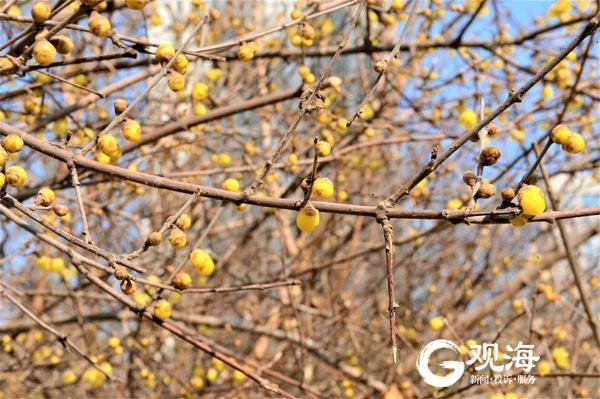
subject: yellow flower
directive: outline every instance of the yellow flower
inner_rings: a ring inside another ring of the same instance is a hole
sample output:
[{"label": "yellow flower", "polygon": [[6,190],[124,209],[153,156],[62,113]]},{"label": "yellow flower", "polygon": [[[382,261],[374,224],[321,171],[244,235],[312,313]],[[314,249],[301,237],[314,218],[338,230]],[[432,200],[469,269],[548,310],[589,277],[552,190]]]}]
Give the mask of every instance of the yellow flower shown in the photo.
[{"label": "yellow flower", "polygon": [[313,205],[308,205],[301,209],[300,209],[297,215],[296,220],[297,227],[303,232],[309,232],[315,229],[318,225],[320,221],[320,217],[319,212]]},{"label": "yellow flower", "polygon": [[172,308],[171,304],[167,301],[163,299],[162,299],[158,301],[157,301],[154,307],[153,314],[156,317],[163,321],[169,318],[171,314],[172,310]]},{"label": "yellow flower", "polygon": [[178,248],[182,248],[186,245],[187,241],[185,234],[178,228],[173,228],[170,233],[169,237],[169,241],[173,247]]},{"label": "yellow flower", "polygon": [[459,209],[462,207],[463,203],[461,199],[457,198],[453,198],[447,201],[446,207],[449,209]]},{"label": "yellow flower", "polygon": [[323,157],[327,156],[331,153],[331,148],[330,144],[326,141],[320,140],[316,145],[316,152],[318,156]]},{"label": "yellow flower", "polygon": [[581,135],[577,133],[572,133],[568,141],[564,144],[562,148],[566,151],[572,154],[576,154],[584,150],[586,146],[585,141]]},{"label": "yellow flower", "polygon": [[209,276],[213,273],[215,265],[213,260],[209,254],[205,251],[200,249],[194,249],[190,254],[190,260],[196,271],[202,276]]},{"label": "yellow flower", "polygon": [[240,189],[240,184],[237,180],[232,178],[227,178],[222,184],[222,188],[225,190],[233,192],[238,192]]},{"label": "yellow flower", "polygon": [[434,317],[429,320],[429,324],[430,328],[434,331],[438,331],[442,329],[444,326],[444,321],[441,316],[437,316],[435,317]]},{"label": "yellow flower", "polygon": [[208,80],[212,82],[214,82],[218,80],[222,75],[222,71],[220,69],[216,68],[210,68],[206,73],[205,75]]},{"label": "yellow flower", "polygon": [[550,373],[551,371],[551,366],[549,362],[544,360],[543,360],[539,362],[536,367],[538,372],[540,376],[544,376]]},{"label": "yellow flower", "polygon": [[187,67],[188,69],[189,62],[187,58],[184,54],[179,54],[175,59],[175,60],[172,65],[175,71],[176,71],[181,74],[185,74],[187,71]]},{"label": "yellow flower", "polygon": [[141,128],[140,124],[136,121],[132,119],[128,119],[123,125],[122,130],[122,134],[128,141],[133,142],[139,140],[141,133]]},{"label": "yellow flower", "polygon": [[197,101],[201,101],[207,98],[209,93],[209,89],[205,82],[196,82],[192,87],[192,95],[193,99]]},{"label": "yellow flower", "polygon": [[66,386],[66,385],[70,385],[74,383],[77,379],[77,377],[73,371],[69,370],[66,370],[62,373],[61,378],[61,383]]},{"label": "yellow flower", "polygon": [[571,137],[571,131],[564,125],[560,124],[553,129],[551,133],[551,138],[553,142],[559,144],[564,145],[568,142]]},{"label": "yellow flower", "polygon": [[213,382],[218,378],[218,371],[214,368],[209,368],[206,373],[206,377],[208,381]]},{"label": "yellow flower", "polygon": [[569,354],[565,347],[556,347],[552,352],[552,357],[554,361],[554,362],[559,369],[565,370],[570,368],[570,365]]},{"label": "yellow flower", "polygon": [[36,23],[40,23],[46,21],[49,17],[51,13],[51,8],[49,4],[43,1],[39,1],[34,4],[31,8],[31,12],[32,18]]},{"label": "yellow flower", "polygon": [[56,50],[52,44],[48,40],[43,39],[36,42],[33,49],[33,55],[36,62],[42,66],[47,66],[51,64],[54,59],[56,55]]},{"label": "yellow flower", "polygon": [[248,44],[244,44],[238,48],[237,55],[239,60],[246,62],[252,60],[254,57],[254,49],[252,45]]},{"label": "yellow flower", "polygon": [[177,92],[182,91],[185,87],[185,78],[181,73],[174,71],[172,71],[169,76],[168,83],[167,81],[168,86],[173,92]]},{"label": "yellow flower", "polygon": [[321,199],[328,199],[332,197],[334,193],[334,187],[332,181],[327,178],[317,178],[313,184],[313,191],[316,196]]},{"label": "yellow flower", "polygon": [[118,347],[120,343],[120,339],[118,337],[114,336],[113,336],[109,338],[108,342],[108,346],[112,348],[114,348]]},{"label": "yellow flower", "polygon": [[6,182],[10,185],[14,187],[21,187],[25,182],[27,177],[27,173],[21,166],[14,165],[8,168],[7,168],[5,172],[5,176]]},{"label": "yellow flower", "polygon": [[15,134],[11,134],[4,137],[2,144],[6,151],[10,153],[16,153],[20,151],[23,147],[24,145],[23,139],[19,136]]},{"label": "yellow flower", "polygon": [[467,130],[469,130],[473,128],[477,123],[478,117],[477,119],[477,115],[474,110],[469,109],[465,109],[460,113],[458,122],[461,125]]},{"label": "yellow flower", "polygon": [[111,29],[111,25],[109,20],[95,11],[92,12],[88,21],[88,26],[91,32],[96,36],[102,38],[106,37]]},{"label": "yellow flower", "polygon": [[524,214],[528,216],[535,216],[540,214],[544,212],[546,208],[545,202],[544,195],[543,191],[538,187],[534,185],[524,185],[519,191],[518,196],[519,202]]},{"label": "yellow flower", "polygon": [[107,134],[102,136],[98,140],[98,146],[101,151],[112,159],[114,154],[118,153],[119,149],[117,141],[115,137],[111,135]]},{"label": "yellow flower", "polygon": [[166,43],[161,43],[157,48],[155,52],[155,56],[161,61],[168,61],[174,56],[176,51],[172,44]]},{"label": "yellow flower", "polygon": [[179,216],[175,223],[175,224],[179,229],[184,230],[184,231],[189,229],[191,225],[191,218],[188,214],[184,213]]}]

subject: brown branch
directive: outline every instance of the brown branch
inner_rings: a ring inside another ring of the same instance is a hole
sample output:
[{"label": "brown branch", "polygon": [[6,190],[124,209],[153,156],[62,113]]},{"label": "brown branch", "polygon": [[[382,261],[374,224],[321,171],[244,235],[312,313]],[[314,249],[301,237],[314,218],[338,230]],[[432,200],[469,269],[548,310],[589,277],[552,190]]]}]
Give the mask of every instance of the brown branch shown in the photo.
[{"label": "brown branch", "polygon": [[24,313],[28,317],[45,330],[56,336],[59,342],[66,347],[70,348],[79,356],[103,374],[110,380],[115,380],[115,378],[112,374],[101,367],[66,335],[61,332],[49,324],[45,322],[21,302],[8,292],[5,288],[7,287],[4,283],[0,282],[0,286],[5,287],[0,290],[0,296],[6,298]]},{"label": "brown branch", "polygon": [[398,306],[395,300],[395,294],[393,270],[393,229],[389,221],[385,216],[377,219],[379,224],[381,224],[385,243],[386,274],[388,293],[388,305],[389,327],[389,331],[392,349],[392,357],[394,365],[398,362],[397,353],[398,348],[397,345],[396,320],[396,310]]}]

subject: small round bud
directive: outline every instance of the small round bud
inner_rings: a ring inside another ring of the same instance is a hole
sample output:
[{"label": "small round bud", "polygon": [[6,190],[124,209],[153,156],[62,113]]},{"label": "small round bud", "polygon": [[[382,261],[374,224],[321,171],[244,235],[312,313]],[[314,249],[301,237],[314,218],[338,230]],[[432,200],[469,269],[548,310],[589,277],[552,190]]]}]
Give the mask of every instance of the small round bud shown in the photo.
[{"label": "small round bud", "polygon": [[120,287],[123,293],[127,295],[131,295],[132,294],[136,291],[136,287],[135,283],[131,280],[127,278],[125,278],[125,279],[121,281]]},{"label": "small round bud", "polygon": [[493,123],[489,123],[486,129],[488,137],[492,138],[496,138],[497,137],[499,133],[499,129],[498,126]]},{"label": "small round bud", "polygon": [[238,48],[237,55],[239,60],[246,62],[252,60],[254,57],[254,50],[252,46],[248,44],[244,44]]},{"label": "small round bud", "polygon": [[167,43],[163,43],[158,46],[155,52],[155,56],[157,57],[159,61],[164,61],[164,62],[168,61],[174,56],[176,52],[175,48],[171,44]]},{"label": "small round bud", "polygon": [[176,221],[175,224],[179,229],[184,230],[184,231],[189,229],[191,225],[191,219],[189,215],[184,213],[185,214],[180,215]]},{"label": "small round bud", "polygon": [[302,37],[305,39],[310,40],[314,39],[316,33],[314,28],[310,25],[308,24],[304,24],[301,31],[302,33]]},{"label": "small round bud", "polygon": [[484,166],[489,166],[493,165],[497,162],[501,155],[499,150],[495,147],[489,146],[490,147],[486,147],[481,151],[480,156],[480,164]]},{"label": "small round bud", "polygon": [[68,213],[69,212],[67,207],[66,206],[57,204],[58,205],[54,205],[52,209],[55,214],[60,217],[66,216]]},{"label": "small round bud", "polygon": [[73,49],[74,45],[71,39],[64,35],[58,35],[51,37],[50,42],[56,49],[58,53],[65,55],[70,54]]},{"label": "small round bud", "polygon": [[111,25],[109,20],[104,16],[93,10],[88,20],[88,26],[91,32],[96,36],[102,38],[106,37],[111,29]]},{"label": "small round bud", "polygon": [[2,142],[2,145],[7,152],[12,153],[16,153],[20,151],[23,147],[24,143],[23,139],[19,136],[15,134],[10,134],[6,136],[5,136]]},{"label": "small round bud", "polygon": [[42,39],[37,41],[33,48],[33,54],[34,58],[39,65],[43,66],[47,66],[51,64],[54,59],[56,55],[56,50],[52,44],[46,39]]},{"label": "small round bud", "polygon": [[505,187],[501,192],[501,195],[504,201],[505,201],[509,202],[513,200],[516,194],[515,193],[513,189],[509,187]]},{"label": "small round bud", "polygon": [[148,244],[151,246],[155,246],[159,245],[162,241],[162,237],[161,233],[155,231],[151,233],[150,233],[147,239]]},{"label": "small round bud", "polygon": [[553,129],[551,133],[551,137],[553,142],[559,144],[564,145],[568,142],[571,137],[571,133],[570,129],[566,126],[562,124],[560,124],[553,128]]},{"label": "small round bud", "polygon": [[185,87],[185,76],[180,73],[176,71],[171,71],[167,83],[170,90],[174,92],[178,92],[184,89]]},{"label": "small round bud", "polygon": [[114,267],[114,275],[117,280],[121,280],[125,279],[128,275],[127,269],[124,266],[118,265]]},{"label": "small round bud", "polygon": [[178,248],[182,248],[186,245],[187,241],[186,236],[179,228],[175,227],[171,230],[171,231],[169,235],[169,241],[173,247]]},{"label": "small round bud", "polygon": [[192,283],[192,279],[188,273],[182,272],[178,272],[175,276],[173,280],[173,286],[177,288],[182,290],[186,289],[190,287]]},{"label": "small round bud", "polygon": [[387,61],[383,60],[379,60],[381,61],[378,61],[374,64],[373,69],[378,73],[383,73],[386,71],[387,67]]},{"label": "small round bud", "polygon": [[477,181],[477,177],[475,173],[469,170],[467,171],[465,171],[463,175],[463,182],[469,186],[474,187]]},{"label": "small round bud", "polygon": [[31,8],[31,12],[32,18],[36,23],[40,23],[46,21],[50,17],[52,9],[48,3],[41,1],[34,3]]},{"label": "small round bud", "polygon": [[54,191],[49,188],[42,188],[38,193],[36,198],[35,200],[35,204],[39,206],[50,206],[53,202],[55,199],[55,195]]},{"label": "small round bud", "polygon": [[5,174],[5,179],[8,184],[14,187],[21,187],[25,183],[27,176],[26,171],[21,167],[17,165],[14,165],[6,169]]},{"label": "small round bud", "polygon": [[301,189],[305,192],[309,189],[310,184],[308,179],[304,178],[306,179],[303,179],[300,185]]},{"label": "small round bud", "polygon": [[495,195],[496,193],[496,189],[494,185],[490,183],[486,180],[483,180],[476,194],[479,198],[489,198]]},{"label": "small round bud", "polygon": [[327,156],[329,155],[331,151],[331,147],[329,143],[326,141],[319,140],[321,141],[318,141],[315,147],[318,156],[323,157]]},{"label": "small round bud", "polygon": [[114,106],[115,114],[119,114],[125,111],[125,110],[127,106],[127,102],[125,99],[121,98],[117,98],[114,102]]}]

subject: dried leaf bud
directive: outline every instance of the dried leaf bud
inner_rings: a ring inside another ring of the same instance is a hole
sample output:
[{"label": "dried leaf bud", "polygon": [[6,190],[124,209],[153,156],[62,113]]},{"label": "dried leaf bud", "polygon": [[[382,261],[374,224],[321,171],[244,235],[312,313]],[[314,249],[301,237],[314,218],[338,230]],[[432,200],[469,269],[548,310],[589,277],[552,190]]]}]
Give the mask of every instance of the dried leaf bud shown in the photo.
[{"label": "dried leaf bud", "polygon": [[502,189],[501,193],[503,200],[507,201],[511,201],[514,199],[515,195],[515,193],[513,189],[509,187]]},{"label": "dried leaf bud", "polygon": [[491,138],[495,138],[497,137],[499,133],[499,129],[498,126],[493,123],[491,123],[487,126],[486,131],[487,129],[487,135]]},{"label": "dried leaf bud", "polygon": [[495,147],[491,146],[487,147],[486,147],[481,151],[480,156],[480,164],[484,166],[489,166],[493,165],[497,162],[501,155],[499,150]]},{"label": "dried leaf bud", "polygon": [[127,277],[128,273],[126,268],[124,266],[118,265],[114,267],[114,275],[117,280],[122,280]]},{"label": "dried leaf bud", "polygon": [[373,67],[376,72],[379,73],[383,73],[386,71],[387,67],[387,61],[383,60],[380,60],[375,63]]},{"label": "dried leaf bud", "polygon": [[123,292],[127,295],[129,295],[133,294],[136,290],[136,286],[134,282],[129,279],[125,279],[121,281],[120,287]]},{"label": "dried leaf bud", "polygon": [[475,173],[469,170],[467,171],[465,171],[463,175],[463,182],[469,186],[474,187],[477,181],[477,177]]},{"label": "dried leaf bud", "polygon": [[151,246],[155,246],[159,245],[162,241],[162,234],[156,231],[151,233],[150,233],[147,239],[148,244]]},{"label": "dried leaf bud", "polygon": [[67,207],[63,205],[54,205],[53,209],[52,209],[55,214],[60,217],[66,216],[67,215],[69,211]]},{"label": "dried leaf bud", "polygon": [[300,185],[301,189],[305,192],[309,189],[309,182],[307,178],[303,179]]}]

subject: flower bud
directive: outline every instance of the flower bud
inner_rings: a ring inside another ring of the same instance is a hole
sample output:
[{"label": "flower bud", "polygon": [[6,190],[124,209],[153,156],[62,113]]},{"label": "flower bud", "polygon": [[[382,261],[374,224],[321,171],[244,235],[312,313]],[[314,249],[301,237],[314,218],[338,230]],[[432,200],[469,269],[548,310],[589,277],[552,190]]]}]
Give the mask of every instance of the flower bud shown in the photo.
[{"label": "flower bud", "polygon": [[123,112],[124,112],[127,107],[127,102],[125,99],[121,98],[117,98],[114,102],[114,106],[115,114],[119,114]]},{"label": "flower bud", "polygon": [[131,295],[132,294],[136,291],[136,287],[135,283],[131,280],[127,278],[125,278],[125,279],[121,281],[120,287],[123,293],[127,295]]},{"label": "flower bud", "polygon": [[490,183],[486,180],[483,180],[476,194],[479,198],[489,198],[495,195],[496,193],[496,189],[494,185]]},{"label": "flower bud", "polygon": [[114,267],[114,275],[117,280],[121,280],[125,279],[128,275],[127,269],[124,266],[118,265]]},{"label": "flower bud", "polygon": [[481,151],[480,156],[480,164],[484,166],[489,166],[493,165],[497,162],[501,155],[499,150],[495,147],[489,146],[490,147],[486,147]]},{"label": "flower bud", "polygon": [[469,170],[467,171],[465,171],[463,175],[463,182],[469,186],[474,187],[477,181],[477,177],[475,173]]},{"label": "flower bud", "polygon": [[38,193],[36,198],[35,200],[35,204],[39,206],[49,206],[53,203],[55,199],[55,195],[54,191],[49,188],[42,188]]},{"label": "flower bud", "polygon": [[93,11],[90,16],[88,20],[88,26],[91,32],[96,36],[102,38],[106,37],[111,29],[111,25],[108,19],[97,12]]},{"label": "flower bud", "polygon": [[162,241],[162,236],[160,232],[155,231],[151,233],[150,233],[148,237],[147,236],[147,241],[150,246],[158,246]]},{"label": "flower bud", "polygon": [[69,212],[68,207],[67,207],[63,205],[55,204],[52,209],[55,214],[60,217],[66,216],[68,213]]},{"label": "flower bud", "polygon": [[190,287],[192,283],[192,279],[188,273],[182,272],[178,272],[173,279],[173,286],[177,288],[182,290],[186,289]]},{"label": "flower bud", "polygon": [[56,50],[52,44],[46,39],[42,39],[37,41],[33,48],[33,54],[34,58],[39,65],[43,66],[47,66],[51,64],[54,59],[56,55]]},{"label": "flower bud", "polygon": [[501,195],[504,201],[505,201],[509,202],[513,200],[515,196],[515,193],[513,189],[509,187],[505,187],[501,192]]},{"label": "flower bud", "polygon": [[387,68],[387,62],[384,60],[379,60],[381,61],[377,61],[374,65],[373,68],[377,73],[381,73],[380,74],[385,72]]},{"label": "flower bud", "polygon": [[492,138],[496,138],[497,137],[499,133],[499,129],[498,126],[493,123],[489,123],[486,129],[488,137]]},{"label": "flower bud", "polygon": [[50,40],[51,44],[55,47],[58,53],[65,55],[70,54],[73,49],[74,45],[71,39],[64,35],[55,35]]}]

